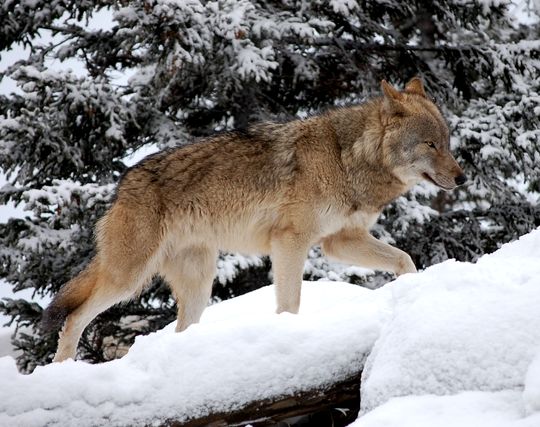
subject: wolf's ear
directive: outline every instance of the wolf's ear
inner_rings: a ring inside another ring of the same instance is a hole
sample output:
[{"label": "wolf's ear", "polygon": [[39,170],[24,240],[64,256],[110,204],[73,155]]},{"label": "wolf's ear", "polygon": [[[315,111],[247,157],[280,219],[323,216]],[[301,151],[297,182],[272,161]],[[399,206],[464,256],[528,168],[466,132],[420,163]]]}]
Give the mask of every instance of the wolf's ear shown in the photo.
[{"label": "wolf's ear", "polygon": [[395,88],[391,85],[385,80],[381,80],[381,87],[386,98],[393,99],[393,100],[402,101],[403,99],[403,95]]},{"label": "wolf's ear", "polygon": [[425,98],[427,98],[423,83],[420,77],[415,77],[409,81],[406,85],[404,90],[407,94],[408,93],[419,95]]},{"label": "wolf's ear", "polygon": [[385,80],[381,80],[381,87],[384,94],[384,99],[383,103],[385,112],[391,115],[401,115],[405,114],[406,110],[403,104],[404,99],[403,94],[391,85]]}]

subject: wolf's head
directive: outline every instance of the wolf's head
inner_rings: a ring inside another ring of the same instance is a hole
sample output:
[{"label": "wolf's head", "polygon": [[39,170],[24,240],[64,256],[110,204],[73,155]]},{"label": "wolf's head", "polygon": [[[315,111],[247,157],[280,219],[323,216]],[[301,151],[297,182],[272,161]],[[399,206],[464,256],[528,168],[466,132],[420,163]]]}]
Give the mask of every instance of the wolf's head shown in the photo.
[{"label": "wolf's head", "polygon": [[381,115],[385,130],[383,142],[384,159],[386,163],[402,181],[411,184],[424,179],[446,190],[450,190],[465,182],[466,178],[449,149],[449,132],[448,127],[438,108],[426,95],[422,81],[418,78],[414,78],[405,87],[404,91],[399,91],[383,80],[382,89],[384,94]]}]

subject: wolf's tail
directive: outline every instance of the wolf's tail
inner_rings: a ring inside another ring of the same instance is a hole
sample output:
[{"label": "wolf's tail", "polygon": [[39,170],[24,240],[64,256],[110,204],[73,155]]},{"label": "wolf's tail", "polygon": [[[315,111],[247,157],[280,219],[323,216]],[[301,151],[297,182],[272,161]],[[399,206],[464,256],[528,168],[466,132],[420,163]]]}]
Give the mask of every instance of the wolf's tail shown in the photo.
[{"label": "wolf's tail", "polygon": [[78,275],[63,285],[50,304],[43,313],[41,321],[41,329],[45,332],[53,332],[59,330],[63,325],[67,317],[84,303],[90,296],[97,282],[98,274],[97,260],[94,258],[88,266]]}]

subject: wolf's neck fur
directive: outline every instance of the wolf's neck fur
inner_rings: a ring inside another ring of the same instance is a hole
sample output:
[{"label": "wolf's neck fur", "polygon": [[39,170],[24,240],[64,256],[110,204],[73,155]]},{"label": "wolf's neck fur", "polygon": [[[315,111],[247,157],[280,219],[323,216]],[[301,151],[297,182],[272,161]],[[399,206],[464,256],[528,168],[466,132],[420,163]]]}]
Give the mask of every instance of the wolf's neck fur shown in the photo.
[{"label": "wolf's neck fur", "polygon": [[376,164],[379,169],[384,161],[383,155],[382,142],[385,130],[381,115],[382,101],[379,99],[374,99],[360,105],[333,110],[328,113],[329,119],[335,130],[339,145],[344,151],[353,150],[356,156],[362,160],[369,163]]},{"label": "wolf's neck fur", "polygon": [[352,188],[354,189],[359,202],[367,204],[380,211],[384,206],[408,190],[409,186],[398,178],[394,172],[385,155],[383,143],[386,125],[382,108],[382,98],[376,98],[361,105],[337,109],[327,113],[330,121],[335,131],[338,143],[341,149],[341,160]]}]

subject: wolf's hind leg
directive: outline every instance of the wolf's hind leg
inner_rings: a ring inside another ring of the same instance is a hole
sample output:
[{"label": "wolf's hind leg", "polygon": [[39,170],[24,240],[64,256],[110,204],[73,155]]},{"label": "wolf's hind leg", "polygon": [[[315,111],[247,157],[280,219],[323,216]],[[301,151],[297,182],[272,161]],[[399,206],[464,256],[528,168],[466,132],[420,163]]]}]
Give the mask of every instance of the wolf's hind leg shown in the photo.
[{"label": "wolf's hind leg", "polygon": [[371,235],[367,231],[360,229],[352,229],[341,231],[324,239],[322,243],[322,248],[327,256],[337,261],[385,271],[390,271],[398,275],[417,271],[415,266],[410,256],[405,252],[392,246],[378,240]]},{"label": "wolf's hind leg", "polygon": [[44,312],[43,323],[44,329],[49,331],[58,329],[63,325],[60,335],[58,347],[54,361],[60,361],[75,356],[77,343],[84,329],[95,316],[115,304],[138,294],[156,271],[161,255],[159,248],[161,231],[160,214],[153,209],[157,202],[145,204],[134,203],[134,194],[120,191],[117,200],[98,223],[96,228],[97,242],[97,254],[85,270],[62,287],[53,301]]},{"label": "wolf's hind leg", "polygon": [[79,340],[84,330],[87,326],[95,317],[115,304],[132,297],[140,290],[149,279],[149,275],[135,274],[122,276],[112,273],[110,269],[100,268],[95,274],[93,278],[93,287],[89,296],[80,306],[67,316],[66,320],[59,334],[58,348],[53,360],[55,362],[63,361],[69,358],[75,359],[77,346]]},{"label": "wolf's hind leg", "polygon": [[180,332],[184,330],[192,324],[198,322],[211,296],[213,280],[215,276],[216,266],[217,251],[205,246],[191,246],[180,251],[172,257],[168,257],[165,261],[161,272],[168,283],[176,299],[178,312],[176,331]]},{"label": "wolf's hind leg", "polygon": [[97,292],[91,296],[88,300],[72,313],[67,318],[59,334],[58,348],[54,357],[53,362],[59,362],[70,358],[75,359],[77,346],[79,340],[86,326],[99,314],[114,305],[129,297],[122,294],[115,295],[109,291],[107,296],[102,292]]}]

